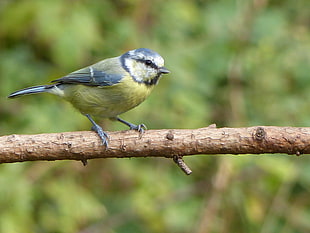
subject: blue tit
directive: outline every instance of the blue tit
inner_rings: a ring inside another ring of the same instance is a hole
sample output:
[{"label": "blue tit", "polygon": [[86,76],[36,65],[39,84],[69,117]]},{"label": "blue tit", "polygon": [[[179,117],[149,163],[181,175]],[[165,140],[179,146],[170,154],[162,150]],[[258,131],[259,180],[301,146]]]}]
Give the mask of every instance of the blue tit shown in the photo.
[{"label": "blue tit", "polygon": [[108,118],[119,121],[128,126],[133,130],[138,130],[141,134],[146,128],[144,124],[135,125],[124,120],[118,117],[119,114],[126,112],[143,102],[149,95],[159,80],[162,74],[168,74],[169,70],[164,67],[164,59],[156,52],[146,48],[141,48],[129,51],[120,56],[106,59],[94,64],[71,73],[61,78],[51,81],[51,84],[35,86],[27,88],[12,93],[7,97],[12,98],[23,95],[47,92],[61,97],[68,101],[91,121],[93,130],[97,132],[103,143],[107,148],[108,144],[108,134],[94,121],[92,117]]}]

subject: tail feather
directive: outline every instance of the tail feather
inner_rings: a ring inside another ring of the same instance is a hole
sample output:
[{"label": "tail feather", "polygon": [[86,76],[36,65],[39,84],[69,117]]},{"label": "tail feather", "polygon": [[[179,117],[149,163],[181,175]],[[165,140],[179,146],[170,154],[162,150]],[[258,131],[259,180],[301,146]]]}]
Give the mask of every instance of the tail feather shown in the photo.
[{"label": "tail feather", "polygon": [[20,90],[14,92],[9,95],[8,98],[12,98],[17,97],[23,95],[33,94],[37,93],[48,92],[48,90],[54,85],[39,85],[41,86],[36,86],[30,87]]}]

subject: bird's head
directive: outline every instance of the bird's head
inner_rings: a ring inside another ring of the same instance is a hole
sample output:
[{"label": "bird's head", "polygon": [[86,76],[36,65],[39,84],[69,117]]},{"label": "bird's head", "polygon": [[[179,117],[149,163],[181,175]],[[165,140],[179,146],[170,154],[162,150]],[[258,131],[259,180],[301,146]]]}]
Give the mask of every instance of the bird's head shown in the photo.
[{"label": "bird's head", "polygon": [[170,71],[164,67],[164,60],[159,54],[152,50],[145,48],[141,48],[133,50],[127,52],[120,57],[123,68],[127,71],[136,82],[143,83],[147,85],[156,85],[159,79],[162,74],[168,74]]}]

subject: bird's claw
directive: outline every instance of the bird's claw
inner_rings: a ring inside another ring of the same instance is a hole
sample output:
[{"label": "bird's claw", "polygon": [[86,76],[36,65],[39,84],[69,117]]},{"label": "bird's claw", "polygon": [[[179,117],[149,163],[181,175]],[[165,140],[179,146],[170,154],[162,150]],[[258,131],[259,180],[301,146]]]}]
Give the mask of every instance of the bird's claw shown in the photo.
[{"label": "bird's claw", "polygon": [[96,132],[101,139],[103,144],[107,149],[108,147],[108,143],[109,137],[107,133],[103,131],[103,130],[100,126],[96,124],[97,125],[93,125],[91,129],[92,130]]},{"label": "bird's claw", "polygon": [[146,125],[142,124],[136,125],[121,119],[122,118],[116,117],[115,119],[128,126],[129,126],[130,130],[135,130],[139,132],[140,134],[140,139],[142,135],[147,128]]},{"label": "bird's claw", "polygon": [[147,128],[145,124],[141,124],[137,125],[132,124],[130,127],[131,130],[136,130],[137,131],[141,134],[143,134],[146,129],[147,131]]}]

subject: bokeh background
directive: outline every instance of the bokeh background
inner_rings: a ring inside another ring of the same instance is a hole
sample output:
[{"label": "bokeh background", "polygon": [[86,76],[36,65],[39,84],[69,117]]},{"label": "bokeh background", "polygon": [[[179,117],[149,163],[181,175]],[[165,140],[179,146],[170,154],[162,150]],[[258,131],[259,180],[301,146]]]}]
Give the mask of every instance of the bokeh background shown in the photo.
[{"label": "bokeh background", "polygon": [[[33,85],[43,84],[68,73],[108,57],[117,56],[128,50],[141,47],[151,48],[162,55],[171,74],[163,78],[150,97],[136,109],[121,116],[132,123],[145,123],[150,129],[173,128],[199,128],[214,123],[219,127],[244,127],[258,125],[291,126],[310,127],[310,67],[310,20],[309,1],[247,0],[159,0],[155,1],[133,0],[0,0],[0,135],[30,134],[84,130],[90,130],[90,122],[67,103],[54,96],[43,94],[9,100],[5,97],[13,91]],[[203,233],[258,232],[263,233],[276,232],[287,233],[310,232],[310,160],[308,155],[297,156],[277,155],[215,156],[198,155],[184,158],[195,173],[186,177],[172,161],[164,158],[103,159],[93,160],[85,167],[77,161],[31,162],[0,165],[0,232],[11,233],[22,232],[71,233],[116,232],[123,233],[150,232],[155,233],[170,232],[179,233],[188,232]],[[126,126],[103,119],[102,124],[106,130],[125,130]]]}]

